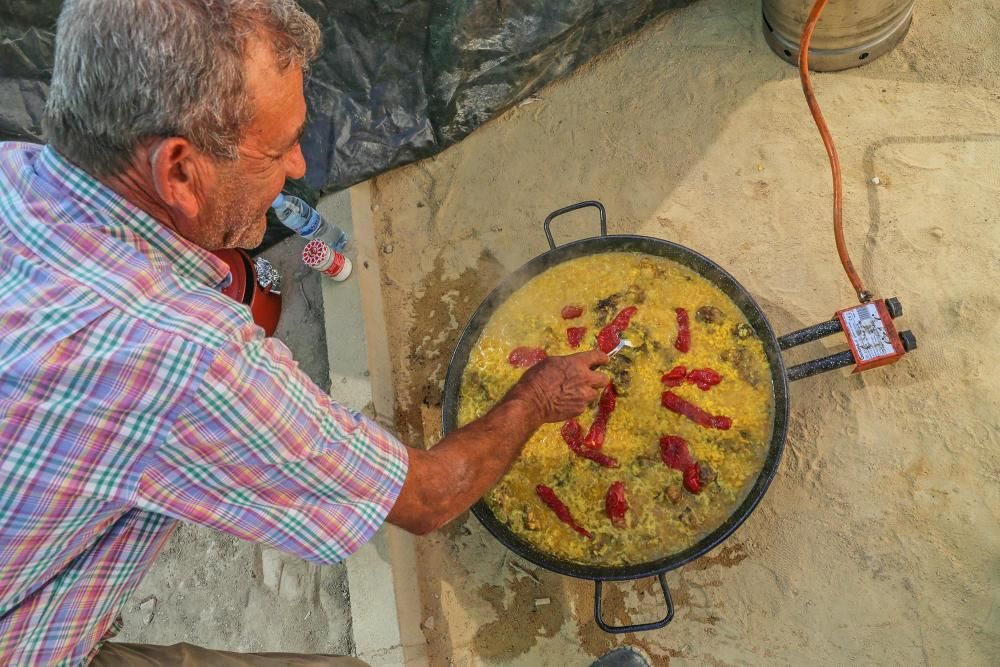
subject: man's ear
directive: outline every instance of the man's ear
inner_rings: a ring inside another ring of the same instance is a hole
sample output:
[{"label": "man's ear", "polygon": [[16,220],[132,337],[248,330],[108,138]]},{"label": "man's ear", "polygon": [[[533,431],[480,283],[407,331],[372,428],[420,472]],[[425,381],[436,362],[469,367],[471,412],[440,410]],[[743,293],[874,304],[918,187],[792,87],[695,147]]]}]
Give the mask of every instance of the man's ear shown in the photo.
[{"label": "man's ear", "polygon": [[208,159],[197,151],[187,139],[180,137],[170,137],[160,141],[152,150],[149,158],[153,184],[161,201],[178,216],[192,221],[199,216],[204,199],[203,194],[207,184],[203,181],[207,173],[203,162]]}]

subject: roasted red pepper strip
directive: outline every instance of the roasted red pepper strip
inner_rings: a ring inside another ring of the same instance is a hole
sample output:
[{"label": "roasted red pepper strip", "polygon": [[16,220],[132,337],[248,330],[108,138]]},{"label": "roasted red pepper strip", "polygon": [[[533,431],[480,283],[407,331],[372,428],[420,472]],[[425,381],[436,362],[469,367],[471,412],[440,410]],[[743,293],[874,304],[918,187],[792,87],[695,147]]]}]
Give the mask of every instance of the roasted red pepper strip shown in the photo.
[{"label": "roasted red pepper strip", "polygon": [[547,358],[547,354],[545,350],[540,348],[518,347],[509,354],[508,360],[511,365],[518,367],[528,368],[538,363]]},{"label": "roasted red pepper strip", "polygon": [[670,387],[676,387],[681,385],[685,381],[696,386],[705,391],[718,384],[723,380],[722,376],[715,371],[709,368],[687,370],[685,366],[677,366],[661,377],[661,382]]},{"label": "roasted red pepper strip", "polygon": [[685,366],[677,366],[661,377],[661,382],[670,387],[676,387],[682,384],[687,374],[687,370]]},{"label": "roasted red pepper strip", "polygon": [[615,328],[620,332],[625,330],[628,326],[632,317],[634,316],[637,311],[637,306],[629,306],[618,313],[609,325]]},{"label": "roasted red pepper strip", "polygon": [[631,319],[637,311],[636,306],[631,306],[619,312],[612,321],[601,330],[597,336],[598,346],[601,351],[607,353],[611,351],[620,341],[620,335],[628,326]]},{"label": "roasted red pepper strip", "polygon": [[592,423],[584,440],[584,444],[589,450],[598,451],[602,448],[606,437],[607,425],[607,419],[602,419],[598,414],[598,418]]},{"label": "roasted red pepper strip", "polygon": [[604,467],[611,468],[618,468],[619,464],[617,460],[598,451],[585,448],[583,444],[582,428],[575,419],[571,419],[563,424],[561,431],[562,437],[572,451],[579,456],[593,461]]},{"label": "roasted red pepper strip", "polygon": [[576,419],[570,419],[564,423],[561,429],[561,434],[564,440],[570,447],[572,449],[576,446],[582,445],[582,428]]},{"label": "roasted red pepper strip", "polygon": [[709,428],[713,428],[721,430],[727,430],[731,428],[732,420],[724,416],[714,416],[692,403],[678,396],[669,390],[662,394],[661,401],[662,406],[676,413],[686,417],[697,424]]},{"label": "roasted red pepper strip", "polygon": [[578,450],[574,450],[576,454],[582,457],[593,461],[603,467],[610,468],[618,468],[619,464],[617,460],[596,450],[582,448]]},{"label": "roasted red pepper strip", "polygon": [[597,414],[584,440],[584,444],[589,448],[599,450],[603,446],[610,417],[616,408],[617,396],[616,389],[613,384],[608,384],[603,391],[599,402]]},{"label": "roasted red pepper strip", "polygon": [[605,509],[608,516],[616,527],[625,527],[625,514],[630,508],[629,504],[626,498],[624,484],[620,481],[616,481],[610,486],[606,495]]},{"label": "roasted red pepper strip", "polygon": [[605,388],[600,399],[598,408],[599,412],[609,415],[616,409],[617,397],[617,391],[613,383],[609,383]]},{"label": "roasted red pepper strip", "polygon": [[675,309],[678,330],[677,337],[674,344],[675,348],[681,352],[685,353],[690,350],[691,338],[688,312],[683,308]]},{"label": "roasted red pepper strip", "polygon": [[690,492],[694,494],[700,493],[702,486],[700,475],[700,466],[696,463],[692,463],[683,471],[683,482],[686,489]]},{"label": "roasted red pepper strip", "polygon": [[578,348],[587,330],[585,327],[570,327],[566,329],[567,341],[572,348]]},{"label": "roasted red pepper strip", "polygon": [[721,375],[715,371],[709,368],[694,369],[689,372],[686,377],[687,381],[697,386],[704,391],[720,383],[723,379]]},{"label": "roasted red pepper strip", "polygon": [[694,461],[690,454],[688,444],[686,440],[678,436],[672,435],[665,435],[660,440],[661,459],[669,468],[684,472]]},{"label": "roasted red pepper strip", "polygon": [[682,472],[684,485],[688,491],[695,494],[700,493],[702,487],[700,473],[700,467],[696,460],[691,456],[687,441],[678,436],[672,435],[662,436],[660,442],[661,458],[668,467]]},{"label": "roasted red pepper strip", "polygon": [[563,307],[561,311],[561,317],[568,320],[577,318],[581,316],[583,312],[583,308],[580,306],[572,305],[568,305]]},{"label": "roasted red pepper strip", "polygon": [[574,520],[568,508],[556,495],[553,489],[544,485],[536,485],[536,492],[539,497],[549,508],[553,510],[559,519],[568,525],[581,535],[589,539],[593,539],[593,535]]}]

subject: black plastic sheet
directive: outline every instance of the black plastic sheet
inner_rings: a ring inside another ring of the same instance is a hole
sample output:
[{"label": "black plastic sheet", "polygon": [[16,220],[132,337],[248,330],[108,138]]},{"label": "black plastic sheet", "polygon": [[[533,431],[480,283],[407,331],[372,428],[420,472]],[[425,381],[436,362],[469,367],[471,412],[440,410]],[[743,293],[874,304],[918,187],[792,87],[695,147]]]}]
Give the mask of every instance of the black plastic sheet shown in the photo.
[{"label": "black plastic sheet", "polygon": [[[305,180],[293,189],[314,201],[319,192],[343,189],[394,167],[429,156],[461,140],[481,124],[573,69],[667,10],[689,4],[694,0],[343,0],[299,0],[302,7],[318,20],[324,32],[324,47],[307,80],[306,93],[310,121],[302,144],[309,169]],[[40,123],[54,47],[53,31],[60,0],[0,0],[0,139],[43,140]],[[266,246],[284,236],[284,230],[270,225]]]},{"label": "black plastic sheet", "polygon": [[307,179],[311,187],[342,189],[391,168],[429,156],[461,140],[481,124],[565,74],[667,10],[689,4],[692,0],[445,0],[365,2],[361,0],[331,1],[309,0],[302,5],[324,25],[325,48],[306,86],[311,118],[304,148],[310,169]]}]

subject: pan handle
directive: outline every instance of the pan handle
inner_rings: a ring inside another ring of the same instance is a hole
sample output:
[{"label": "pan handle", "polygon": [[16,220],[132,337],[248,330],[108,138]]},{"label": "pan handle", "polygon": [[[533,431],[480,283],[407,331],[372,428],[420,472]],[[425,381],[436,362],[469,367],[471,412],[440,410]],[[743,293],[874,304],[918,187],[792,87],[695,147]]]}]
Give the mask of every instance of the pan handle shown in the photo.
[{"label": "pan handle", "polygon": [[624,633],[648,631],[663,628],[672,621],[674,614],[674,607],[665,578],[664,572],[657,575],[662,589],[667,609],[667,613],[665,617],[657,621],[649,623],[619,626],[608,625],[603,619],[602,610],[602,580],[595,580],[595,619],[598,626],[604,631],[608,633],[620,634]]},{"label": "pan handle", "polygon": [[[790,382],[824,372],[852,365],[856,362],[850,350],[812,360],[787,368],[786,377]],[[779,349],[783,351],[842,331],[842,325],[839,319],[834,319],[787,334],[778,338]],[[917,348],[916,339],[912,332],[907,330],[899,334],[904,349],[908,352]],[[885,300],[886,309],[891,317],[895,318],[902,314],[902,306],[896,297]]]},{"label": "pan handle", "polygon": [[607,236],[607,231],[606,212],[602,203],[595,200],[589,200],[567,206],[552,212],[545,219],[543,225],[544,232],[551,250],[555,250],[556,246],[554,239],[550,230],[550,224],[553,219],[560,215],[586,207],[596,207],[599,211],[601,236]]}]

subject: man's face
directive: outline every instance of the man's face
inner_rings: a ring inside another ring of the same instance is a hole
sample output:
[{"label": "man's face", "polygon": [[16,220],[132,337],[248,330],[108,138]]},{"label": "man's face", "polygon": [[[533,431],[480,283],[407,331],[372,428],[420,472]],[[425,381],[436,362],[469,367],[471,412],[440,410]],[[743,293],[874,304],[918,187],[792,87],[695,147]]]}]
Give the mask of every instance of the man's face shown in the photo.
[{"label": "man's face", "polygon": [[255,103],[256,114],[247,129],[239,149],[239,158],[233,162],[215,161],[215,174],[208,178],[204,192],[204,212],[199,222],[204,234],[199,244],[212,249],[223,247],[254,248],[262,241],[266,227],[266,212],[288,178],[302,178],[305,173],[305,163],[299,143],[305,125],[306,115],[302,70],[294,65],[279,70],[270,48],[264,40],[258,39],[251,45],[246,71],[248,89]]}]

